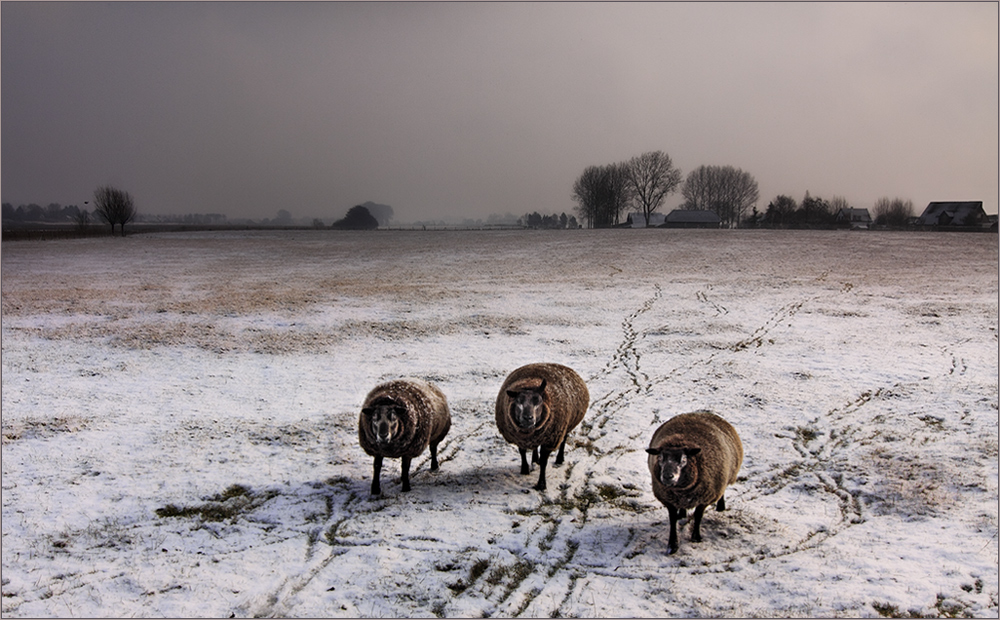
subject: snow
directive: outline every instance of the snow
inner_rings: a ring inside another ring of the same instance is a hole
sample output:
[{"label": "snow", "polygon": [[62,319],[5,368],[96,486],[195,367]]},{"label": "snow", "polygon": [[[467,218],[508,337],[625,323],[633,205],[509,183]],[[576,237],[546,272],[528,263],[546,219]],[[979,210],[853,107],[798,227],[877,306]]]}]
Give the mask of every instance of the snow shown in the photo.
[{"label": "snow", "polygon": [[[2,610],[4,616],[589,616],[998,616],[998,246],[995,234],[616,230],[467,232],[217,232],[2,244]],[[690,524],[681,530],[679,553],[666,555],[668,514],[652,495],[644,450],[655,427],[673,415],[706,407],[727,418],[742,435],[746,456],[724,512],[706,511],[700,544],[689,542]],[[517,450],[501,440],[492,417],[495,395],[508,371],[535,360],[568,364],[588,382],[592,407],[568,442],[565,465],[549,468],[547,492],[531,490],[537,472],[521,477]],[[411,493],[399,492],[399,460],[387,460],[379,499],[368,495],[372,463],[357,444],[357,415],[364,396],[378,381],[413,375],[434,381],[449,398],[454,425],[440,448],[441,470],[430,474],[428,453],[414,461]]]}]

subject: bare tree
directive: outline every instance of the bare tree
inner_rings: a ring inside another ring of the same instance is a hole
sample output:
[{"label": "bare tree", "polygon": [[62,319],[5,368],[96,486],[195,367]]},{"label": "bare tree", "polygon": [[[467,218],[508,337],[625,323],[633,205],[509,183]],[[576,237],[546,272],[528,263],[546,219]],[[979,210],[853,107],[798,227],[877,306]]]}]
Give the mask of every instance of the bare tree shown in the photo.
[{"label": "bare tree", "polygon": [[898,198],[890,199],[887,197],[882,197],[876,201],[873,207],[873,214],[875,223],[879,225],[892,226],[902,226],[906,225],[907,221],[913,214],[913,204],[911,200],[905,200]]},{"label": "bare tree", "polygon": [[685,208],[714,211],[720,218],[722,226],[727,228],[738,227],[748,209],[754,206],[759,198],[757,181],[748,173],[731,166],[701,166],[689,174],[682,190],[685,201]]},{"label": "bare tree", "polygon": [[681,172],[673,166],[671,158],[661,151],[653,151],[634,157],[629,161],[626,168],[631,196],[640,208],[648,226],[650,217],[660,206],[666,196],[674,191],[681,182]]},{"label": "bare tree", "polygon": [[107,223],[111,225],[111,232],[114,236],[115,225],[121,225],[121,235],[125,237],[125,225],[135,219],[136,211],[133,199],[129,193],[109,185],[98,187],[94,193],[94,214]]}]

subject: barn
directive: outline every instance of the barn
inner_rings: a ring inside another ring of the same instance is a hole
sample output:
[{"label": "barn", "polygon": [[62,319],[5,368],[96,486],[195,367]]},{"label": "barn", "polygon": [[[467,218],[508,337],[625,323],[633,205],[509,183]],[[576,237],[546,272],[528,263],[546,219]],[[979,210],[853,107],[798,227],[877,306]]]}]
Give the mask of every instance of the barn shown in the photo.
[{"label": "barn", "polygon": [[973,227],[981,227],[988,223],[987,215],[984,210],[982,201],[955,201],[953,202],[930,202],[918,220],[918,226],[944,228]]},{"label": "barn", "polygon": [[666,216],[663,226],[671,228],[719,228],[721,224],[721,218],[714,212],[706,210],[682,209],[675,209]]}]

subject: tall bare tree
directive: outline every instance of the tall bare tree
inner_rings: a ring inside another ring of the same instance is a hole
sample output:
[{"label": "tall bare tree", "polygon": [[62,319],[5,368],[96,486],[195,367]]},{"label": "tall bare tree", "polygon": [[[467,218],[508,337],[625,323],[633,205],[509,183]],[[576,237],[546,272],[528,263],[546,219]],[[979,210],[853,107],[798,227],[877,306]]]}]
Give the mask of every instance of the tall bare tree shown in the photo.
[{"label": "tall bare tree", "polygon": [[135,219],[136,211],[133,199],[129,193],[109,185],[98,187],[94,193],[94,214],[111,226],[111,232],[114,236],[115,225],[120,225],[122,237],[125,237],[125,225]]},{"label": "tall bare tree", "polygon": [[685,208],[708,210],[715,212],[720,218],[722,226],[728,228],[738,227],[748,209],[754,206],[759,198],[757,181],[748,173],[731,166],[707,166],[703,165],[689,173],[682,190],[685,201]]},{"label": "tall bare tree", "polygon": [[641,210],[647,226],[651,215],[659,208],[666,196],[676,190],[681,181],[681,171],[673,166],[671,158],[661,151],[653,151],[631,158],[626,167],[627,175],[631,196]]}]

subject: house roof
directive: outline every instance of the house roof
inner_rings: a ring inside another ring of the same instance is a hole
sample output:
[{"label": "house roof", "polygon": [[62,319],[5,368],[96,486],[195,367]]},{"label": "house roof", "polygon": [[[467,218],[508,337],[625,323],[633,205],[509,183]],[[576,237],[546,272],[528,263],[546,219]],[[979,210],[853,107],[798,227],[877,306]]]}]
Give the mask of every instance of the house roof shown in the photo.
[{"label": "house roof", "polygon": [[930,202],[919,219],[919,223],[926,226],[947,225],[969,225],[978,224],[985,216],[982,206],[982,201],[953,201],[951,202]]},{"label": "house roof", "polygon": [[671,223],[718,223],[721,221],[719,216],[714,212],[706,210],[695,210],[675,209],[666,216],[666,222]]},{"label": "house roof", "polygon": [[849,221],[858,222],[871,222],[872,220],[867,208],[841,208],[838,212],[837,217],[845,219]]}]

